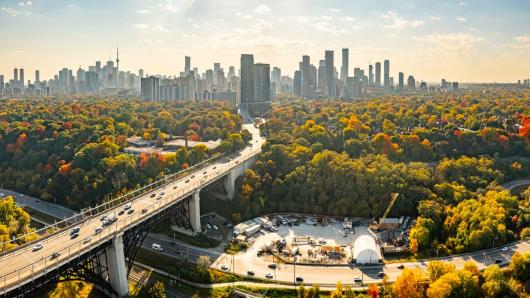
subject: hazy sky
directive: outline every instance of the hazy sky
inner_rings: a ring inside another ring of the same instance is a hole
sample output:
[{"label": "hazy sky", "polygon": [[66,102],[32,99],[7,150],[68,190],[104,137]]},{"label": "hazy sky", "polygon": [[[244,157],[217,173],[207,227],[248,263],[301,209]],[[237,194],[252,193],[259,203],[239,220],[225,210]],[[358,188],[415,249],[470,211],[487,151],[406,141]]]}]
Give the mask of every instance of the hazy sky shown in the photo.
[{"label": "hazy sky", "polygon": [[98,60],[115,59],[116,44],[120,49],[120,68],[137,72],[141,67],[149,74],[177,74],[183,69],[184,55],[191,55],[192,66],[200,69],[213,68],[213,62],[220,62],[226,73],[230,64],[239,68],[240,53],[253,53],[256,62],[264,62],[282,68],[282,74],[292,75],[304,53],[311,56],[311,63],[317,65],[327,49],[335,50],[335,65],[340,73],[341,47],[350,48],[350,74],[355,66],[368,70],[368,64],[388,58],[391,62],[391,76],[397,77],[398,71],[414,75],[417,80],[439,81],[443,77],[451,81],[513,81],[530,77],[530,0],[485,1],[481,0],[448,1],[420,0],[403,1],[349,0],[111,0],[70,1],[58,0],[36,0],[24,1],[0,0],[0,73],[11,79],[14,67],[25,67],[26,79],[34,80],[34,69],[41,69],[41,78],[47,79],[63,67],[76,69],[81,65],[84,69]]}]

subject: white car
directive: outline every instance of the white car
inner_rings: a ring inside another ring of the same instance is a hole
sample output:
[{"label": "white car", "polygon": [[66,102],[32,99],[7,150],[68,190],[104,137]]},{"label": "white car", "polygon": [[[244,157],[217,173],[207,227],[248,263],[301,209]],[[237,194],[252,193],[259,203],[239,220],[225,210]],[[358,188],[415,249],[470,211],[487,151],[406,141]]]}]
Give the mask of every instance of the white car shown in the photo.
[{"label": "white car", "polygon": [[218,227],[216,225],[212,225],[212,227],[214,230],[218,230]]},{"label": "white car", "polygon": [[206,226],[208,229],[212,229],[212,226],[208,223]]},{"label": "white car", "polygon": [[158,251],[163,251],[163,249],[161,245],[156,243],[153,243],[152,245],[152,249]]},{"label": "white car", "polygon": [[266,278],[271,279],[273,278],[273,275],[271,273],[267,273],[265,276]]},{"label": "white car", "polygon": [[505,251],[509,250],[508,249],[508,247],[504,247],[500,250]]},{"label": "white car", "polygon": [[43,248],[43,244],[40,242],[37,243],[33,246],[32,251],[37,251]]},{"label": "white car", "polygon": [[228,271],[228,269],[229,269],[227,265],[223,264],[222,266],[221,264],[221,269],[224,271]]},{"label": "white car", "polygon": [[132,207],[132,203],[128,203],[126,204],[125,204],[123,209],[126,210],[130,209]]}]

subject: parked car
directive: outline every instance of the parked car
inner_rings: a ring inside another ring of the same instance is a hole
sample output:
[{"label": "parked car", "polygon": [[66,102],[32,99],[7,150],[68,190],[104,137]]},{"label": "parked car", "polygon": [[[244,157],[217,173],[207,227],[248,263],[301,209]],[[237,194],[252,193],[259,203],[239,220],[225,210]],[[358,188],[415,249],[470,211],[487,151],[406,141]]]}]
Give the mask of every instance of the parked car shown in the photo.
[{"label": "parked car", "polygon": [[163,251],[163,249],[161,245],[156,243],[153,243],[152,245],[152,249],[158,251]]},{"label": "parked car", "polygon": [[40,242],[37,243],[33,246],[32,251],[37,251],[43,248],[43,244]]}]

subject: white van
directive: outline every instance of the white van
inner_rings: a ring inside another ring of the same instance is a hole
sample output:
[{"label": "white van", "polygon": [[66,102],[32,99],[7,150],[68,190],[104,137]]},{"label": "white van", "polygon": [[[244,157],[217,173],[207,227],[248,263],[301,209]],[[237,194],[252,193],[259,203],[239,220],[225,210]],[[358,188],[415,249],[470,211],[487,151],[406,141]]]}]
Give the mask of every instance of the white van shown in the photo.
[{"label": "white van", "polygon": [[156,243],[153,243],[152,245],[152,249],[158,251],[163,251],[163,249],[161,245]]}]

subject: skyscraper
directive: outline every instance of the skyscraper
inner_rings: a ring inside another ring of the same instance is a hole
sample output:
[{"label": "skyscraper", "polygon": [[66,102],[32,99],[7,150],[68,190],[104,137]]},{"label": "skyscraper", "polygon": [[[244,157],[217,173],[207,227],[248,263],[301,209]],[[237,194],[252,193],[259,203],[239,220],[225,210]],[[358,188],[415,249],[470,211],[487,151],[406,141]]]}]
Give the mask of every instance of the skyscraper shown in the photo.
[{"label": "skyscraper", "polygon": [[159,101],[160,99],[160,93],[159,78],[152,76],[145,78],[141,78],[141,99],[144,101]]},{"label": "skyscraper", "polygon": [[375,85],[378,87],[382,86],[381,85],[381,64],[380,62],[376,62],[375,65]]},{"label": "skyscraper", "polygon": [[389,62],[390,64],[389,60],[384,60],[384,88],[389,90],[390,84],[389,67],[390,67]]},{"label": "skyscraper", "polygon": [[18,69],[16,68],[14,68],[14,72],[13,81],[14,86],[11,87],[18,87]]},{"label": "skyscraper", "polygon": [[301,82],[301,92],[300,96],[304,98],[306,98],[310,97],[310,58],[307,54],[302,57],[302,63],[300,64]]},{"label": "skyscraper", "polygon": [[271,100],[270,91],[270,65],[268,64],[258,63],[254,65],[254,102],[257,103],[263,102],[267,102]]},{"label": "skyscraper", "polygon": [[403,72],[399,72],[398,77],[398,91],[401,92],[403,91],[404,85],[404,74]]},{"label": "skyscraper", "polygon": [[276,94],[272,94],[270,95],[274,97],[278,92],[281,88],[281,69],[277,67],[273,67],[273,69],[271,72],[271,82],[275,84],[275,92]]},{"label": "skyscraper", "polygon": [[294,76],[293,90],[295,96],[301,96],[301,73],[298,69],[298,71],[295,71]]},{"label": "skyscraper", "polygon": [[325,85],[325,77],[326,71],[325,64],[325,60],[320,60],[319,62],[319,66],[317,72],[317,88],[322,95],[324,93]]},{"label": "skyscraper", "polygon": [[410,74],[407,80],[407,89],[410,90],[414,90],[416,89],[415,82],[415,78],[411,75]]},{"label": "skyscraper", "polygon": [[240,90],[240,96],[241,106],[248,107],[248,104],[254,102],[254,59],[252,54],[242,54],[241,57],[240,67],[241,71]]},{"label": "skyscraper", "polygon": [[343,48],[342,51],[342,59],[341,74],[340,79],[344,81],[345,83],[348,76],[349,70],[348,72],[349,66],[349,51],[347,48]]},{"label": "skyscraper", "polygon": [[24,87],[24,83],[25,85],[24,78],[24,69],[22,68],[20,68],[20,81],[19,86],[22,90]]},{"label": "skyscraper", "polygon": [[371,63],[369,66],[369,81],[368,79],[369,86],[373,86],[374,85],[374,81],[373,66]]},{"label": "skyscraper", "polygon": [[334,69],[334,53],[332,50],[328,50],[326,51],[325,52],[325,90],[324,95],[330,98],[334,98],[336,97],[335,90]]},{"label": "skyscraper", "polygon": [[39,84],[40,82],[40,74],[39,70],[35,70],[35,84]]},{"label": "skyscraper", "polygon": [[185,56],[185,69],[184,71],[186,75],[189,74],[191,65],[191,60],[190,56]]},{"label": "skyscraper", "polygon": [[140,78],[143,78],[144,76],[144,70],[143,69],[139,69],[138,73]]}]

